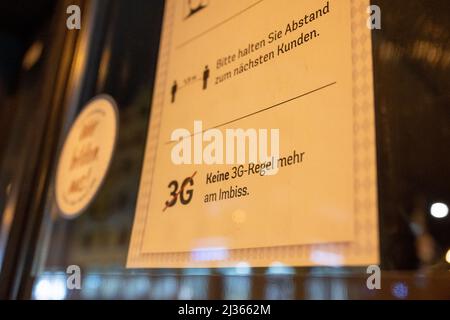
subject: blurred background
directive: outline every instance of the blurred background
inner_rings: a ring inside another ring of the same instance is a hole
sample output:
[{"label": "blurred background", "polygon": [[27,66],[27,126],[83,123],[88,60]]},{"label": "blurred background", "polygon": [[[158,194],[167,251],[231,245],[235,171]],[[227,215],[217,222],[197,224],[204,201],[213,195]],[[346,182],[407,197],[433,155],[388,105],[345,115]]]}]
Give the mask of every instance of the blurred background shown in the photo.
[{"label": "blurred background", "polygon": [[[382,8],[382,29],[373,31],[373,49],[377,142],[379,208],[382,279],[382,290],[367,290],[365,268],[294,268],[275,262],[269,268],[251,268],[244,261],[232,269],[178,269],[126,270],[125,265],[144,151],[162,18],[164,1],[48,0],[29,1],[17,0],[0,2],[0,298],[51,299],[204,299],[208,298],[243,299],[450,299],[450,291],[450,158],[450,2],[446,0],[383,0],[371,1]],[[64,137],[82,106],[100,92],[112,95],[120,108],[119,138],[113,161],[103,187],[86,213],[76,220],[65,220],[59,217],[53,197],[53,178],[56,159]],[[77,263],[83,270],[83,288],[79,291],[68,291],[65,286],[66,266]],[[76,3],[82,10],[82,30],[66,30],[66,7]]]}]

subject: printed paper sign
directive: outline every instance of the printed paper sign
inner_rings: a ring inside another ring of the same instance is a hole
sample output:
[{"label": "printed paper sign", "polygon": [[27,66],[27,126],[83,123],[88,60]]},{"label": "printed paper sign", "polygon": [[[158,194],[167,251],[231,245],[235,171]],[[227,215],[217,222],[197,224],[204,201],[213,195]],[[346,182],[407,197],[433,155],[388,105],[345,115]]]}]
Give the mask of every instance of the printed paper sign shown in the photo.
[{"label": "printed paper sign", "polygon": [[[324,265],[374,263],[378,256],[376,212],[375,140],[366,140],[364,147],[355,143],[362,133],[373,137],[373,108],[370,49],[355,66],[358,45],[370,46],[370,33],[365,24],[367,1],[273,1],[213,1],[193,3],[188,1],[167,1],[154,100],[142,179],[128,261],[129,267],[227,266],[244,259],[254,266],[266,266],[277,260],[295,265]],[[362,191],[368,201],[373,201],[364,214],[367,220],[371,245],[363,255],[355,255],[351,248],[362,241],[357,226],[361,215],[357,206]],[[357,133],[355,127],[364,111],[371,121]],[[371,179],[363,192],[359,183],[359,175],[367,175]],[[355,113],[358,95],[365,98],[364,110]],[[295,252],[282,258],[279,252],[290,249],[303,250],[301,255]],[[361,169],[358,156],[363,151],[368,166]],[[354,90],[361,80],[365,85],[364,92]],[[355,73],[362,64],[367,74]],[[345,254],[329,244],[348,249]],[[355,43],[355,32],[359,33],[360,44]],[[351,12],[361,10],[355,17]]]}]

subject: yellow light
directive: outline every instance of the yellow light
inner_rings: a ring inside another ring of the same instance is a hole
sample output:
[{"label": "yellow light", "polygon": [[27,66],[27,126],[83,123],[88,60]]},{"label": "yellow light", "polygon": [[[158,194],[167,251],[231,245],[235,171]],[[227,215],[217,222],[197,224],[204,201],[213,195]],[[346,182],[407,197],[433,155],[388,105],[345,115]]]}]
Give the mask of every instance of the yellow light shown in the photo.
[{"label": "yellow light", "polygon": [[446,254],[446,259],[447,263],[449,263],[450,265],[450,249],[449,249]]},{"label": "yellow light", "polygon": [[44,47],[42,42],[38,41],[34,43],[33,43],[30,47],[26,52],[24,58],[22,62],[22,65],[25,70],[30,70],[39,60],[41,58]]}]

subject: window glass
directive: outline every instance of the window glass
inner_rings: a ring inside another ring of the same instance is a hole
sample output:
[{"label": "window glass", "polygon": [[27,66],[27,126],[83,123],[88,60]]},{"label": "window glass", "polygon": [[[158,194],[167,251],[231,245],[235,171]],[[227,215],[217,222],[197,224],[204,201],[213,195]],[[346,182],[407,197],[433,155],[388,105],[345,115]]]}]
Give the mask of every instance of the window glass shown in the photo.
[{"label": "window glass", "polygon": [[[211,298],[244,299],[254,298],[285,299],[428,298],[450,298],[450,232],[450,217],[441,217],[444,206],[450,204],[449,184],[450,142],[450,72],[450,11],[446,0],[408,1],[376,1],[382,10],[382,29],[373,31],[373,47],[377,141],[378,179],[381,261],[383,280],[383,290],[368,290],[366,268],[297,268],[275,264],[267,268],[250,268],[243,263],[235,268],[215,269],[163,269],[129,270],[125,268],[144,155],[159,42],[163,5],[160,1],[112,2],[99,9],[105,10],[104,19],[94,23],[94,31],[101,34],[89,55],[90,63],[78,104],[71,110],[77,114],[86,101],[99,94],[108,94],[116,100],[119,111],[119,134],[112,162],[103,185],[89,208],[75,220],[64,219],[58,213],[53,194],[53,183],[49,188],[38,246],[31,276],[31,298],[36,299],[197,299]],[[82,290],[69,290],[66,285],[67,269],[71,265],[80,266],[82,273]]]}]

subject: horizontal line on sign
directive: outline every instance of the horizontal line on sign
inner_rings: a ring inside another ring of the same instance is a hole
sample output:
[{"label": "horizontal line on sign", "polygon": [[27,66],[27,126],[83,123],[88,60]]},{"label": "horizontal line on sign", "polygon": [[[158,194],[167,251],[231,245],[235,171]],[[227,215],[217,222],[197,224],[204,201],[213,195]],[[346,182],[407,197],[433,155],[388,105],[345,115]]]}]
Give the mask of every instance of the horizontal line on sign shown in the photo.
[{"label": "horizontal line on sign", "polygon": [[[337,82],[333,82],[299,95],[280,102],[270,106],[245,115],[223,123],[217,125],[205,130],[193,133],[189,136],[184,137],[180,140],[181,141],[186,138],[190,138],[198,134],[202,134],[207,131],[212,129],[216,129],[224,126],[250,117],[258,114],[278,107],[298,99],[309,95],[327,88],[337,84]],[[180,141],[178,141],[169,141],[164,144],[170,144],[175,143]]]}]

